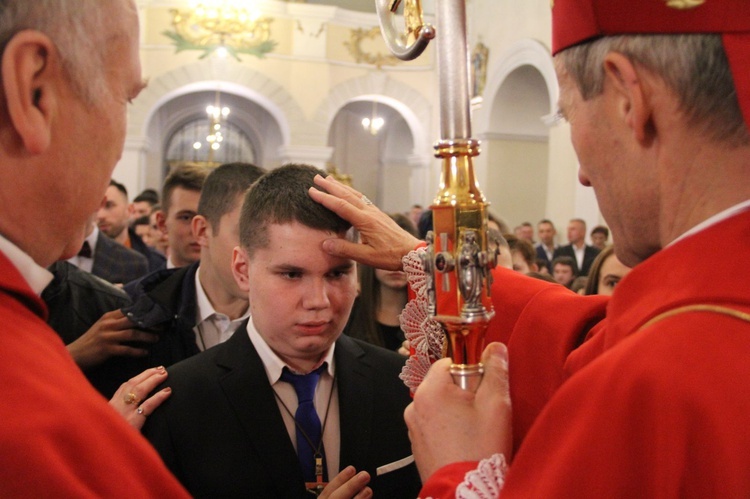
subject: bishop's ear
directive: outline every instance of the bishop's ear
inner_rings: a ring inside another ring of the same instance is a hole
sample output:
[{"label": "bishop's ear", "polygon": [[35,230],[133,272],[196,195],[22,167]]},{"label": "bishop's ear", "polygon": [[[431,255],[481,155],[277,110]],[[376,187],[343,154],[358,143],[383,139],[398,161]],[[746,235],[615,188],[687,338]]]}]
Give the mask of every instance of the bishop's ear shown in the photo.
[{"label": "bishop's ear", "polygon": [[51,140],[53,120],[61,96],[60,85],[70,85],[68,78],[64,73],[59,55],[52,41],[45,34],[31,30],[23,30],[12,37],[7,44],[3,53],[0,68],[2,72],[2,91],[4,95],[9,119],[23,147],[31,154],[40,154],[46,150]]},{"label": "bishop's ear", "polygon": [[637,69],[631,60],[622,54],[611,52],[604,59],[605,91],[611,94],[607,96],[615,99],[616,111],[632,131],[635,139],[642,144],[649,144],[653,139],[655,129],[649,96],[651,79],[646,77],[642,70]]},{"label": "bishop's ear", "polygon": [[245,250],[238,246],[233,249],[232,262],[232,272],[235,280],[239,288],[244,292],[249,292],[249,259]]}]

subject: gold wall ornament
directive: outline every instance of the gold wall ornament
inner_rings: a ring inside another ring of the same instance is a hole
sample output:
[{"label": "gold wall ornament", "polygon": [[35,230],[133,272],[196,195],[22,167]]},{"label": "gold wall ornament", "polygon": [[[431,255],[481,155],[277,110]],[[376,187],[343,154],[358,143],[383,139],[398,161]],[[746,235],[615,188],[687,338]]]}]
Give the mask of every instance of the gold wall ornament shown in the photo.
[{"label": "gold wall ornament", "polygon": [[706,0],[666,0],[667,7],[683,10],[691,9],[699,6],[705,3]]},{"label": "gold wall ornament", "polygon": [[177,52],[191,50],[202,51],[201,60],[216,51],[222,50],[239,61],[239,54],[254,55],[261,58],[275,48],[277,42],[271,40],[270,26],[272,18],[253,15],[248,9],[233,5],[226,0],[205,5],[202,3],[190,10],[171,9],[173,31],[167,30],[161,33],[173,41]]},{"label": "gold wall ornament", "polygon": [[380,30],[377,26],[372,28],[358,28],[350,30],[350,39],[344,45],[357,63],[362,63],[375,65],[378,69],[385,65],[396,65],[400,60],[391,54],[378,52],[372,53],[364,50],[362,46],[365,41],[378,39],[380,35]]}]

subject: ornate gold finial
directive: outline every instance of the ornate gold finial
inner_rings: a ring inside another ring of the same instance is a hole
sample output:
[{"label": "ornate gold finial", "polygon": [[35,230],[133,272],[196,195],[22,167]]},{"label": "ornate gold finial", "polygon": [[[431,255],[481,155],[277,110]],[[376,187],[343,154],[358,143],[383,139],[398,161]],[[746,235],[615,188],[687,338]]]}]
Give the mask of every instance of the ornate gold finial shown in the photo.
[{"label": "ornate gold finial", "polygon": [[703,4],[707,0],[666,0],[667,7],[681,10],[685,10],[694,8],[699,6]]}]

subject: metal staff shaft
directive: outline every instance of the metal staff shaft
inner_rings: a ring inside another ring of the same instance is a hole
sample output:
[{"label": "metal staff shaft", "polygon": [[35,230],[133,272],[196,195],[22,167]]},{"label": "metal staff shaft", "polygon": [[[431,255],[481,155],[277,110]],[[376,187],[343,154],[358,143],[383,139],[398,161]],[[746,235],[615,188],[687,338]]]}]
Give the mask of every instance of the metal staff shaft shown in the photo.
[{"label": "metal staff shaft", "polygon": [[407,60],[419,56],[434,35],[438,38],[438,67],[440,90],[441,139],[435,146],[436,156],[443,159],[439,191],[431,207],[433,214],[433,230],[428,236],[428,246],[423,258],[429,284],[430,313],[444,327],[448,341],[448,352],[453,360],[451,371],[455,382],[464,389],[475,391],[480,382],[483,370],[480,360],[484,344],[484,335],[490,319],[494,314],[489,294],[491,283],[490,269],[494,267],[496,254],[488,250],[487,223],[487,203],[476,181],[471,158],[479,154],[479,143],[471,138],[469,86],[469,57],[466,32],[466,16],[464,0],[437,0],[437,30],[423,22],[420,0],[405,0],[404,10],[407,32],[399,37],[393,25],[393,16],[402,0],[376,0],[382,30],[388,45],[397,57]]}]

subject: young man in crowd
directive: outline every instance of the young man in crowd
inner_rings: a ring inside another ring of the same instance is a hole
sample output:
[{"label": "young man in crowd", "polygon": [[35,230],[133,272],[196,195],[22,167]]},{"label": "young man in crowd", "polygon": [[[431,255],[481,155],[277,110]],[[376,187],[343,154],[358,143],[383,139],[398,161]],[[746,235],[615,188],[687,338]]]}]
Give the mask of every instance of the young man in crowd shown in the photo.
[{"label": "young man in crowd", "polygon": [[128,204],[128,195],[126,187],[112,178],[105,194],[105,199],[97,214],[97,223],[99,231],[123,246],[142,254],[148,261],[148,271],[152,272],[165,267],[165,257],[146,245],[131,224],[132,206]]},{"label": "young man in crowd", "polygon": [[204,167],[190,166],[183,166],[177,168],[169,174],[165,180],[162,191],[162,207],[156,214],[156,219],[160,230],[168,236],[168,257],[166,265],[168,269],[187,266],[199,260],[201,251],[201,246],[196,239],[192,230],[192,219],[196,215],[203,185],[210,170]]},{"label": "young man in crowd", "polygon": [[[169,384],[174,395],[150,417],[143,430],[168,465],[192,494],[237,497],[251,492],[258,497],[303,498],[329,480],[344,483],[362,493],[368,483],[376,497],[414,498],[420,488],[402,415],[410,399],[408,390],[398,378],[404,359],[397,353],[342,335],[357,291],[356,264],[349,259],[329,256],[320,245],[328,238],[346,240],[349,223],[310,199],[306,192],[321,171],[305,165],[287,165],[265,175],[247,192],[240,220],[240,247],[234,250],[232,268],[236,280],[250,302],[250,319],[226,342],[169,369]],[[305,394],[299,384],[307,384],[309,391]]]},{"label": "young man in crowd", "polygon": [[582,219],[576,218],[570,220],[567,229],[567,236],[569,244],[556,249],[554,253],[554,258],[562,256],[567,256],[572,258],[575,264],[575,275],[584,276],[588,275],[591,265],[598,254],[600,250],[598,248],[585,244],[586,230],[586,222]]}]

